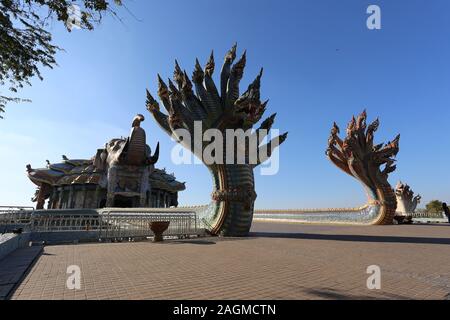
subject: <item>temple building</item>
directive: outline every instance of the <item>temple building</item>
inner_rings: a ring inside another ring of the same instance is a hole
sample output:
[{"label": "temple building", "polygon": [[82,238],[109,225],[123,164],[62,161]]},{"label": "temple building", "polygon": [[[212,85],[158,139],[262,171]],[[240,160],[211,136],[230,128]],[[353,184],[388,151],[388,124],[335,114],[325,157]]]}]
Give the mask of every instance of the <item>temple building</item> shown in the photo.
[{"label": "temple building", "polygon": [[146,134],[139,124],[145,119],[140,113],[134,119],[129,137],[111,140],[90,159],[69,159],[65,155],[60,163],[50,163],[47,159],[47,168],[33,169],[31,165],[27,165],[28,178],[38,187],[32,202],[37,202],[36,209],[44,209],[47,200],[47,209],[66,209],[116,207],[128,208],[151,207],[178,207],[178,192],[185,189],[185,184],[176,180],[175,176],[155,167],[159,157],[159,142],[153,155],[150,148],[146,143]]}]

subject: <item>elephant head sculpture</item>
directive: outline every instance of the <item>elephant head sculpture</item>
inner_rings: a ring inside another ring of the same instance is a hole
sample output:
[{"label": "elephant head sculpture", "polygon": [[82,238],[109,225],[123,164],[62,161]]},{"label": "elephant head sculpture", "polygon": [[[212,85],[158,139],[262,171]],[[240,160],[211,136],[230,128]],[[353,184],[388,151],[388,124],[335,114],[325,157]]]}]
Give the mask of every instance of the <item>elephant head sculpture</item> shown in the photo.
[{"label": "elephant head sculpture", "polygon": [[100,149],[94,159],[94,163],[97,168],[103,169],[117,165],[139,166],[155,164],[158,160],[159,156],[159,142],[153,155],[151,155],[151,149],[146,143],[146,132],[140,127],[141,122],[145,120],[144,116],[138,113],[132,121],[132,128],[129,136],[125,139],[113,139],[108,143],[106,144],[104,149]]}]

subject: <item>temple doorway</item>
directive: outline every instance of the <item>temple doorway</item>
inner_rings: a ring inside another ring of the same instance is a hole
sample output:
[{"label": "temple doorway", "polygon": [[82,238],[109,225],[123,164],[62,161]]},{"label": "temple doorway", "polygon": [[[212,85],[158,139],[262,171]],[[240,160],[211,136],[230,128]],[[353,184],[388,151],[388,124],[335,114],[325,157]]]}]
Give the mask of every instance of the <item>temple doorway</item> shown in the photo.
[{"label": "temple doorway", "polygon": [[120,208],[131,208],[136,206],[134,201],[136,197],[128,197],[120,195],[116,195],[114,198],[114,200],[113,207]]},{"label": "temple doorway", "polygon": [[100,201],[99,208],[105,208],[106,206],[107,200],[105,199],[103,199]]}]

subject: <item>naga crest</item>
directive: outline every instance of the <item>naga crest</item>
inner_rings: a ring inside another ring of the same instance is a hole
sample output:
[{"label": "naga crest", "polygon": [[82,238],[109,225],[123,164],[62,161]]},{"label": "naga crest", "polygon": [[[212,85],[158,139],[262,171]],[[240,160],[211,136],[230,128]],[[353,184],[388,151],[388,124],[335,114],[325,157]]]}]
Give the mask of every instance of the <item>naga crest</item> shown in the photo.
[{"label": "naga crest", "polygon": [[358,180],[364,185],[367,191],[369,199],[369,204],[372,204],[381,206],[382,213],[378,218],[380,219],[374,224],[387,224],[392,223],[395,214],[396,204],[395,194],[389,184],[388,179],[389,174],[396,169],[395,162],[395,157],[399,150],[399,143],[400,135],[397,135],[394,140],[385,144],[374,144],[374,134],[377,130],[379,126],[379,120],[377,119],[367,126],[366,122],[367,116],[366,111],[363,111],[357,118],[353,117],[346,129],[346,137],[342,140],[339,136],[340,130],[336,123],[334,123],[328,143],[328,147],[326,153],[328,157],[337,167]]},{"label": "naga crest", "polygon": [[[261,103],[260,96],[260,86],[262,74],[262,70],[244,93],[240,96],[239,87],[246,62],[246,52],[244,52],[238,61],[233,65],[236,56],[236,45],[234,45],[225,57],[220,76],[220,88],[217,88],[212,78],[215,67],[214,57],[212,52],[203,70],[197,58],[191,80],[181,68],[176,60],[173,80],[168,79],[168,86],[158,74],[158,95],[168,115],[162,113],[159,104],[147,89],[147,108],[161,127],[170,135],[177,136],[176,129],[187,129],[190,133],[194,133],[194,121],[202,121],[202,133],[209,129],[216,129],[223,132],[227,129],[240,129],[247,130],[252,128],[261,118],[267,106],[267,101]],[[256,165],[268,158],[273,150],[287,138],[287,132],[273,139],[266,145],[257,150],[258,156],[261,160]],[[258,142],[262,141],[272,126],[276,114],[274,114],[260,124],[260,127],[252,134],[258,137]],[[197,151],[193,147],[193,142],[189,145],[180,141],[184,146],[192,151],[201,158],[200,152],[207,146],[206,142]],[[260,154],[260,151],[267,151],[267,156]]]},{"label": "naga crest", "polygon": [[417,207],[421,200],[421,195],[417,195],[415,196],[413,191],[408,184],[402,183],[401,181],[396,184],[395,192],[397,199],[398,206],[396,211],[401,214],[410,214],[414,213]]}]

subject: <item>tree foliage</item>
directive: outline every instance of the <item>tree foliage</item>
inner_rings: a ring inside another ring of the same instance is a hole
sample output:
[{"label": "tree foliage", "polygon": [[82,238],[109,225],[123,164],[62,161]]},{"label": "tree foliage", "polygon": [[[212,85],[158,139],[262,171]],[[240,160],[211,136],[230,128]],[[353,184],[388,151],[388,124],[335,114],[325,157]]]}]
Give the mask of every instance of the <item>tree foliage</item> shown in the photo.
[{"label": "tree foliage", "polygon": [[[68,31],[71,31],[70,16],[70,9],[76,6],[79,10],[78,26],[83,29],[92,30],[96,24],[100,22],[104,13],[109,13],[116,17],[113,5],[122,5],[122,0],[4,0],[0,0],[0,88],[4,89],[15,94],[21,88],[30,84],[31,78],[36,77],[42,80],[41,68],[45,67],[52,68],[57,65],[55,55],[60,48],[52,43],[52,36],[49,30],[49,23],[55,19],[65,25]],[[8,102],[24,101],[22,99],[5,95],[0,92],[0,118]]]},{"label": "tree foliage", "polygon": [[431,213],[439,213],[443,211],[442,204],[442,202],[438,200],[431,200],[426,206],[427,211]]}]

